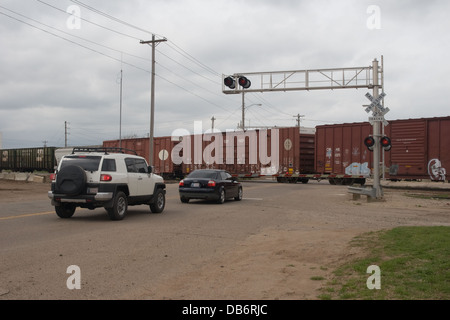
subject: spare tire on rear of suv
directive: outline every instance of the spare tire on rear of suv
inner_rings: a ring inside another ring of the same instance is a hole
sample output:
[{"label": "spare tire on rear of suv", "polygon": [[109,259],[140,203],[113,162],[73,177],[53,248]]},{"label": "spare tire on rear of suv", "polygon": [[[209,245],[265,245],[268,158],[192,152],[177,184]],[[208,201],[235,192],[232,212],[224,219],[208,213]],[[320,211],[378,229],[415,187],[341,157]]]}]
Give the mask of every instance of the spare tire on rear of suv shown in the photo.
[{"label": "spare tire on rear of suv", "polygon": [[86,175],[84,170],[81,166],[69,165],[71,166],[64,167],[57,173],[57,177],[55,187],[55,192],[57,193],[69,195],[73,196],[82,193],[85,187],[86,181]]}]

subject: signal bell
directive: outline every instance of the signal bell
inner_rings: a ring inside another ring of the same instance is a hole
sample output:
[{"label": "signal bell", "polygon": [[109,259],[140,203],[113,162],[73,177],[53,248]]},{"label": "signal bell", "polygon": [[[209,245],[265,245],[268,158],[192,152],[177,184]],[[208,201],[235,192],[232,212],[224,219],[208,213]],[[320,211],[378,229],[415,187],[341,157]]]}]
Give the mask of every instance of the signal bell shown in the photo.
[{"label": "signal bell", "polygon": [[375,141],[373,137],[369,136],[364,139],[364,142],[365,146],[370,150],[368,151],[373,151],[374,145],[375,145]]},{"label": "signal bell", "polygon": [[380,143],[383,148],[385,151],[389,151],[391,148],[391,141],[389,137],[385,136],[384,136],[380,139]]}]

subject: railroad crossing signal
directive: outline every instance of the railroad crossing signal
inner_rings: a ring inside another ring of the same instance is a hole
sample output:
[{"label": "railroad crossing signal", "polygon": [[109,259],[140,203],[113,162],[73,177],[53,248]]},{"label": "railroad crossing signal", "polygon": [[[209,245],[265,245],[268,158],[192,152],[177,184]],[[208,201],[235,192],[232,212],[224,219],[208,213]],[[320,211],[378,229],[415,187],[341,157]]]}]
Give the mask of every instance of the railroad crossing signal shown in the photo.
[{"label": "railroad crossing signal", "polygon": [[375,145],[375,141],[373,137],[369,136],[364,139],[364,142],[365,146],[370,150],[368,151],[373,151],[374,145]]},{"label": "railroad crossing signal", "polygon": [[384,126],[388,126],[388,123],[383,116],[391,110],[388,108],[384,108],[381,104],[381,100],[387,95],[383,92],[376,98],[374,98],[370,93],[366,93],[366,98],[368,98],[371,102],[371,104],[367,106],[365,110],[367,113],[372,112],[373,116],[369,117],[369,121],[372,125],[376,121],[382,122]]},{"label": "railroad crossing signal", "polygon": [[385,108],[380,104],[381,100],[387,95],[383,92],[376,98],[374,98],[370,93],[366,93],[366,97],[371,101],[371,103],[365,110],[368,114],[371,110],[372,111],[374,116],[383,116],[388,112],[390,111],[389,108]]},{"label": "railroad crossing signal", "polygon": [[[239,76],[237,80],[238,84],[244,89],[248,89],[251,85],[251,81],[250,80],[243,76]],[[224,85],[231,89],[235,89],[236,87],[236,80],[231,76],[227,76],[229,77],[224,78]]]},{"label": "railroad crossing signal", "polygon": [[381,146],[385,151],[389,151],[391,148],[391,141],[389,137],[385,136],[381,138],[380,141]]},{"label": "railroad crossing signal", "polygon": [[[391,148],[391,141],[389,137],[385,136],[384,136],[380,138],[379,143],[380,141],[380,145],[385,151],[389,151]],[[369,136],[364,139],[364,143],[366,147],[367,147],[369,151],[374,151],[375,145],[375,139],[371,136]]]}]

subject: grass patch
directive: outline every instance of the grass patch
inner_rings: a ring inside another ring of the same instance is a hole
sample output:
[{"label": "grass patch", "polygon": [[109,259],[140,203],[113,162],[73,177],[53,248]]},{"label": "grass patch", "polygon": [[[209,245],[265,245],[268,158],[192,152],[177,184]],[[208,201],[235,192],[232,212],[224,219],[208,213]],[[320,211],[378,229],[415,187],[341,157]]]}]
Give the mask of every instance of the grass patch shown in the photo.
[{"label": "grass patch", "polygon": [[[390,300],[450,300],[450,227],[438,226],[436,227],[400,227],[389,230],[368,233],[354,239],[350,245],[362,247],[367,254],[362,258],[349,262],[335,270],[333,278],[323,289],[319,298],[324,300],[335,299]],[[367,282],[372,273],[367,273],[367,268],[373,264],[380,268],[381,289],[368,289]]]}]

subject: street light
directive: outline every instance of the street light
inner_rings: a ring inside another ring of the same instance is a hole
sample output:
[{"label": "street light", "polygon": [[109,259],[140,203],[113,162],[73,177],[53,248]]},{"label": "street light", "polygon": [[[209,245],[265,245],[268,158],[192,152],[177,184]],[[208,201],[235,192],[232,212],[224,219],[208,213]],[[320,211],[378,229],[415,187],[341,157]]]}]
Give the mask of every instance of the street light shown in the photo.
[{"label": "street light", "polygon": [[[244,132],[245,130],[245,106],[244,93],[242,93],[242,120],[241,127]],[[255,105],[262,106],[262,104],[252,104],[246,107],[249,108],[251,106]]]}]

